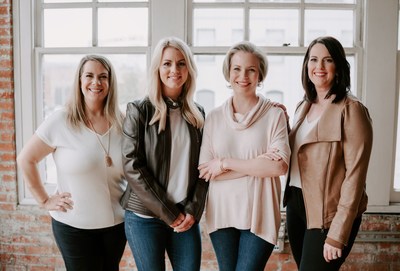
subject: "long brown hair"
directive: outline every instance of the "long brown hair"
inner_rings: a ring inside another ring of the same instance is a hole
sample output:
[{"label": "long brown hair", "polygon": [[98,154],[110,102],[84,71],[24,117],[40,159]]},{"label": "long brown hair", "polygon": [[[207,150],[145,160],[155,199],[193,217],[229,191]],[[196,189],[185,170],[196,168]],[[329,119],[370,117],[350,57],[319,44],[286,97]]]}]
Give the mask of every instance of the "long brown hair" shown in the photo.
[{"label": "long brown hair", "polygon": [[305,91],[305,99],[311,102],[315,102],[317,97],[317,93],[314,85],[309,78],[308,73],[308,60],[309,62],[311,48],[318,43],[322,44],[326,47],[332,58],[335,64],[336,72],[334,83],[332,87],[328,92],[325,98],[329,98],[333,94],[337,95],[332,102],[335,103],[341,101],[349,93],[350,89],[350,65],[346,58],[345,52],[343,47],[340,42],[336,39],[332,37],[327,36],[317,38],[311,42],[308,48],[303,61],[302,76],[302,81],[303,87]]}]

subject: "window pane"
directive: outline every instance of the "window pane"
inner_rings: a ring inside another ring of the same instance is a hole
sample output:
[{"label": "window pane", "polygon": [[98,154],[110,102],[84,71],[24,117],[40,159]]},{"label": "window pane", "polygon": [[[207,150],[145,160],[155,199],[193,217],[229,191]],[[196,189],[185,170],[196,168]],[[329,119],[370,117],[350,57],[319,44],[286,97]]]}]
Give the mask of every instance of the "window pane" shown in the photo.
[{"label": "window pane", "polygon": [[277,3],[275,2],[286,3],[296,3],[301,1],[299,0],[250,0],[250,2],[261,2],[268,3],[272,2]]},{"label": "window pane", "polygon": [[[83,2],[91,2],[94,0],[44,0],[44,3],[66,3]],[[148,2],[148,0],[98,0],[98,2]]]},{"label": "window pane", "polygon": [[397,135],[396,144],[397,142],[396,152],[395,169],[394,184],[393,188],[397,191],[400,192],[400,114],[399,114],[397,122]]},{"label": "window pane", "polygon": [[318,37],[327,35],[332,36],[336,38],[341,42],[344,47],[352,47],[354,42],[353,14],[353,10],[305,10],[305,47],[314,39]]},{"label": "window pane", "polygon": [[[71,91],[77,66],[83,55],[45,55],[43,58],[42,71],[43,69],[42,78],[43,85],[44,119],[55,110],[66,103]],[[105,55],[111,62],[115,69],[117,77],[119,102],[122,110],[125,111],[125,106],[128,102],[143,96],[145,89],[146,67],[146,54],[140,54],[134,55],[117,54],[113,55]]]},{"label": "window pane", "polygon": [[[43,85],[42,87],[43,91],[44,119],[56,110],[65,104],[70,96],[75,74],[79,62],[83,55],[44,55],[42,64],[43,72],[42,79]],[[127,103],[144,96],[145,89],[146,67],[146,55],[127,55],[120,54],[116,55],[104,55],[110,60],[114,67],[117,77],[119,102],[121,111],[125,112]],[[56,172],[54,162],[51,156],[48,156],[45,161],[46,171],[46,183],[56,183]]]},{"label": "window pane", "polygon": [[99,11],[99,35],[98,40],[99,46],[146,46],[148,42],[148,8],[101,8]]},{"label": "window pane", "polygon": [[91,9],[46,9],[44,12],[44,47],[87,47],[92,45],[92,16]]},{"label": "window pane", "polygon": [[243,2],[246,0],[193,0],[194,3],[203,3],[218,2]]},{"label": "window pane", "polygon": [[[269,65],[269,72],[263,86],[258,89],[259,93],[275,101],[285,104],[291,117],[292,117],[297,103],[303,98],[303,91],[301,83],[301,71],[303,56],[288,56],[268,55]],[[197,84],[196,99],[205,109],[207,113],[213,108],[218,106],[225,102],[232,94],[232,89],[228,87],[228,82],[224,79],[222,71],[222,65],[225,55],[208,55],[209,59],[213,57],[214,61],[207,62],[199,61],[199,55],[196,55],[196,61],[199,71]],[[205,57],[203,54],[201,57]]]},{"label": "window pane", "polygon": [[45,0],[42,2],[47,3],[69,3],[84,2],[92,2],[92,0]]},{"label": "window pane", "polygon": [[100,2],[148,2],[148,0],[97,0]]},{"label": "window pane", "polygon": [[354,4],[355,2],[355,0],[305,0],[306,3],[330,3],[328,4],[332,3],[347,4]]},{"label": "window pane", "polygon": [[[195,55],[195,59],[198,69],[198,75],[196,84],[197,88],[196,93],[196,99],[204,108],[207,114],[211,109],[220,105],[231,95],[232,91],[231,89],[227,88],[227,84],[223,76],[222,69],[222,65],[225,55]],[[213,93],[213,95],[208,94],[207,96],[212,98],[205,101],[201,99],[203,95],[202,96],[201,92],[206,92]],[[204,57],[211,61],[203,61]]]},{"label": "window pane", "polygon": [[251,41],[258,45],[266,46],[281,46],[285,43],[297,46],[299,38],[298,36],[299,14],[298,10],[266,9],[256,9],[250,11],[250,41]]},{"label": "window pane", "polygon": [[[205,43],[208,45],[229,46],[239,41],[243,40],[243,28],[244,24],[243,17],[243,9],[194,9],[194,16],[193,30],[194,38],[194,44],[196,47]],[[202,35],[206,32],[209,32],[214,30],[215,36],[214,41],[205,41]]]},{"label": "window pane", "polygon": [[293,120],[294,111],[297,104],[303,97],[304,93],[301,82],[301,75],[303,56],[295,56],[273,55],[267,55],[269,63],[269,70],[266,79],[260,92],[265,96],[276,102],[283,103],[286,107],[291,120]]}]

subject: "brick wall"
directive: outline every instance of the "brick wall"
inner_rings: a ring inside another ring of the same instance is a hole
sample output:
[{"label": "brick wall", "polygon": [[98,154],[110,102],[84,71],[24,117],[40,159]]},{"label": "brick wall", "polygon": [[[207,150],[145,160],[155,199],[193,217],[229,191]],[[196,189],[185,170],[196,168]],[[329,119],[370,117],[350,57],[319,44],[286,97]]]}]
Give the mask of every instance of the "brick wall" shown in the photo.
[{"label": "brick wall", "polygon": [[[59,253],[52,236],[49,217],[45,211],[33,206],[24,206],[18,205],[17,194],[15,134],[14,114],[12,23],[11,0],[0,0],[0,271],[20,270],[21,271],[34,270],[38,271],[65,270]],[[369,214],[364,217],[360,234],[351,254],[342,270],[347,271],[359,270],[368,271],[400,271],[400,215]],[[284,241],[283,251],[279,253],[275,252],[271,257],[265,270],[271,271],[296,270],[287,241]],[[211,244],[207,235],[203,231],[203,257],[202,270],[218,270]],[[121,270],[134,270],[134,262],[128,247],[121,263]]]}]

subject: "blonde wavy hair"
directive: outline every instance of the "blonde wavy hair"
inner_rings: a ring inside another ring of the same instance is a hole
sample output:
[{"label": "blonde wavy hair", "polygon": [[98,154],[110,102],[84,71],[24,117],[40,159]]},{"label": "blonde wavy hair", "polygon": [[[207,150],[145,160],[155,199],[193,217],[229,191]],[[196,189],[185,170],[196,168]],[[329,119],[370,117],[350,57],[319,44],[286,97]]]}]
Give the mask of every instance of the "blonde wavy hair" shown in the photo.
[{"label": "blonde wavy hair", "polygon": [[74,129],[79,129],[82,124],[87,124],[88,121],[85,110],[85,103],[84,96],[81,89],[81,78],[84,65],[89,61],[96,61],[103,65],[108,72],[109,84],[109,91],[105,101],[103,110],[106,118],[112,125],[116,125],[118,130],[122,131],[122,124],[123,116],[118,106],[117,87],[117,81],[114,69],[110,61],[103,56],[95,55],[87,55],[82,58],[79,64],[75,75],[72,92],[69,100],[66,105],[67,113],[67,120],[69,125]]},{"label": "blonde wavy hair", "polygon": [[180,100],[182,103],[182,115],[185,120],[193,126],[197,128],[202,128],[204,124],[204,119],[202,114],[196,105],[193,98],[196,87],[197,68],[194,61],[193,56],[187,44],[178,38],[174,37],[168,37],[159,41],[154,50],[148,75],[148,95],[151,102],[155,108],[155,112],[149,124],[152,125],[159,121],[159,126],[158,133],[165,131],[168,110],[162,94],[163,83],[162,82],[159,74],[159,70],[161,63],[163,53],[165,48],[170,47],[174,48],[180,51],[184,57],[188,70],[188,77],[182,88],[182,92],[180,96]]}]

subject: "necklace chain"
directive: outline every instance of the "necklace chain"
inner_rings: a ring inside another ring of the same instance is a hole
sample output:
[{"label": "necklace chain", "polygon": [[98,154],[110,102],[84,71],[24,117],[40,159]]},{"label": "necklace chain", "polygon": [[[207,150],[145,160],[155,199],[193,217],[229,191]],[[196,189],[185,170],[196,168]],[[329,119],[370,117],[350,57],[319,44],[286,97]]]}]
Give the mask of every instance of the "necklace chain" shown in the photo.
[{"label": "necklace chain", "polygon": [[94,127],[94,126],[90,120],[88,120],[89,123],[91,127],[95,133],[96,138],[98,142],[102,148],[105,154],[105,162],[107,167],[111,167],[112,165],[112,160],[109,154],[110,146],[111,131],[109,131],[109,130],[110,127],[108,122],[108,142],[107,151],[106,149],[102,143],[100,138],[97,132]]}]

